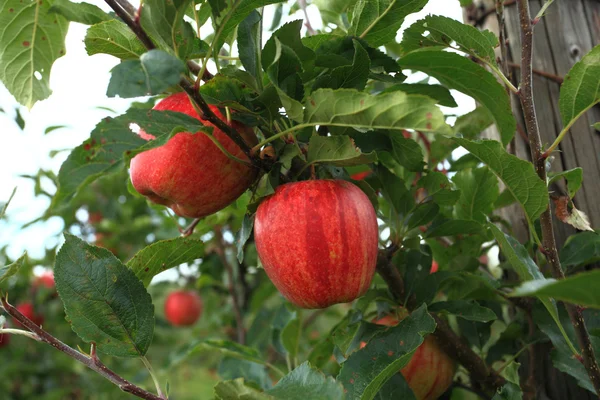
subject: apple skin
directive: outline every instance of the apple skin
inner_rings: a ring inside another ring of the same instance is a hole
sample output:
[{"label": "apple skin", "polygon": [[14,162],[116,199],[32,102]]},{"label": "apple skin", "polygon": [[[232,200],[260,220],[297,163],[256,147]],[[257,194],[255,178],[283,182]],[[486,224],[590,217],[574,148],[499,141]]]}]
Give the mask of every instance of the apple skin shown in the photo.
[{"label": "apple skin", "polygon": [[[131,180],[134,187],[139,193],[147,197],[150,201],[170,207],[177,215],[192,218],[200,218],[219,211],[237,199],[255,180],[258,170],[228,158],[212,141],[208,136],[202,133],[181,132],[176,134],[164,145],[138,154],[131,160],[130,169]],[[196,118],[204,125],[214,127],[213,136],[232,155],[249,162],[248,158],[238,146],[223,132],[208,122],[202,120],[194,108],[186,93],[182,92],[167,97],[155,106],[154,110],[167,110],[180,112]],[[252,129],[232,120],[230,125],[239,133],[250,147],[259,143]],[[217,107],[209,106],[220,120],[226,120]],[[143,131],[139,131],[140,137],[149,140],[155,138]]]},{"label": "apple skin", "polygon": [[33,286],[37,288],[38,287],[43,287],[49,289],[55,289],[55,284],[54,273],[51,271],[47,271],[42,274],[34,279]]},{"label": "apple skin", "polygon": [[[43,324],[44,320],[43,315],[39,315],[35,313],[35,310],[33,304],[29,302],[24,302],[16,306],[17,310],[26,317],[39,326]],[[15,320],[15,322],[19,327],[23,327],[19,322]]]},{"label": "apple skin", "polygon": [[[431,335],[426,337],[424,341],[416,350],[408,364],[401,369],[400,371],[409,386],[413,391],[417,400],[437,400],[442,394],[446,392],[452,383],[455,372],[456,366],[454,362],[439,346],[435,339]],[[390,315],[375,321],[376,324],[388,326],[395,326],[409,314],[403,308],[399,313],[399,318],[394,315]],[[361,348],[367,344],[361,343]]]},{"label": "apple skin", "polygon": [[430,274],[436,273],[439,269],[439,264],[434,260],[433,259],[430,271]]},{"label": "apple skin", "polygon": [[197,292],[180,290],[172,292],[168,295],[164,306],[164,310],[166,318],[173,326],[192,326],[200,317],[203,310],[203,303]]},{"label": "apple skin", "polygon": [[341,180],[311,180],[280,185],[273,194],[259,205],[255,218],[254,233],[257,252],[267,275],[287,300],[302,308],[325,308],[334,304],[350,302],[364,294],[370,285],[376,266],[378,247],[378,226],[375,211],[367,196],[354,184]]}]

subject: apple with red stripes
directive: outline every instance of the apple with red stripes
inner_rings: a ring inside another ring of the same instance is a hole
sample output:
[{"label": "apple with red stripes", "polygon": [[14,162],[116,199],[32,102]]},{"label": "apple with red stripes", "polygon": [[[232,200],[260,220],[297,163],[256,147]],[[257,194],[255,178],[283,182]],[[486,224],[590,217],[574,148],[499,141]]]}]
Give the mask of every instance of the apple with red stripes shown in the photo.
[{"label": "apple with red stripes", "polygon": [[[257,169],[230,158],[204,133],[179,132],[169,139],[166,144],[138,154],[131,160],[130,173],[133,187],[152,202],[168,206],[179,216],[194,218],[200,218],[214,213],[222,209],[234,201],[253,183],[257,175]],[[198,119],[205,126],[213,127],[213,138],[217,141],[232,155],[249,163],[248,158],[238,146],[222,131],[207,121],[201,119],[186,93],[182,92],[167,97],[155,106],[154,110],[168,110],[183,113]],[[255,146],[258,141],[252,129],[236,121],[232,121],[228,124],[237,131],[249,146]],[[214,114],[220,119],[226,122],[226,118],[221,113],[217,107],[209,106]],[[155,137],[141,130],[139,136],[150,141]]]},{"label": "apple with red stripes", "polygon": [[285,298],[297,306],[308,309],[325,308],[334,304],[350,302],[364,294],[369,287],[375,270],[378,250],[378,225],[375,211],[367,196],[354,184],[341,180],[310,180],[284,184],[276,188],[275,193],[262,202],[257,209],[254,227],[254,235],[257,252],[267,275]]}]

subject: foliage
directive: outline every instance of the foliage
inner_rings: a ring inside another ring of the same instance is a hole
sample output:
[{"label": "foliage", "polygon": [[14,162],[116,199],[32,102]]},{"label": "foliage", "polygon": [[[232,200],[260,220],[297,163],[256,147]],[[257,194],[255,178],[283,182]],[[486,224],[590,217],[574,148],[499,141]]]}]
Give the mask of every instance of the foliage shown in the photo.
[{"label": "foliage", "polygon": [[[396,35],[406,17],[423,9],[428,0],[313,0],[325,26],[313,33],[300,19],[281,24],[282,18],[307,6],[303,0],[293,5],[280,0],[145,1],[139,10],[117,7],[128,19],[90,4],[58,0],[0,0],[0,80],[20,104],[29,108],[51,95],[49,80],[52,65],[64,52],[66,31],[71,22],[89,25],[83,46],[89,55],[104,54],[121,60],[111,73],[106,96],[128,98],[146,95],[147,103],[132,102],[126,113],[99,121],[88,139],[73,149],[57,172],[41,170],[33,177],[38,195],[50,199],[48,210],[34,221],[62,220],[65,242],[48,250],[42,259],[8,257],[6,248],[0,249],[0,295],[12,302],[32,301],[47,320],[42,328],[86,356],[91,344],[108,367],[150,391],[155,377],[173,398],[258,399],[383,399],[414,396],[398,372],[431,333],[445,346],[462,345],[482,362],[504,372],[499,386],[477,381],[477,374],[463,362],[448,393],[455,399],[472,399],[463,387],[485,390],[494,399],[521,399],[524,380],[516,358],[533,341],[552,342],[554,367],[576,378],[582,387],[595,391],[581,363],[576,336],[559,301],[600,309],[596,291],[598,273],[581,271],[600,260],[600,237],[571,202],[583,183],[583,169],[575,168],[540,179],[534,165],[506,151],[518,127],[496,54],[497,36],[437,15],[415,21],[398,43]],[[253,237],[254,215],[261,201],[286,182],[317,178],[349,180],[362,189],[376,208],[380,235],[378,269],[368,293],[353,302],[310,312],[292,306],[277,291],[262,268]],[[201,112],[197,96],[255,132],[260,143],[246,153],[261,170],[251,188],[228,207],[199,221],[186,220],[135,192],[126,170],[135,154],[163,145],[181,131],[214,137],[212,125],[177,112],[149,110],[162,95],[196,88],[195,106]],[[0,364],[0,392],[12,398],[120,398],[118,388],[47,346],[15,334],[14,343],[0,350],[12,362]],[[585,232],[574,234],[560,250],[560,261],[569,276],[563,280],[550,279],[538,219],[550,206],[548,185],[567,180],[566,223],[579,216]],[[599,101],[600,47],[596,47],[571,68],[561,89],[559,107],[565,130]],[[168,293],[181,285],[200,292],[204,305],[203,318],[192,328],[172,328],[164,318],[163,303]],[[526,217],[531,240],[520,244],[497,213],[498,209],[515,203]],[[454,119],[455,91],[460,91],[480,104],[475,110]],[[371,322],[396,311],[400,305],[408,309],[406,319],[388,330]],[[40,267],[54,271],[57,290],[33,283]],[[587,313],[593,348],[600,352],[600,331],[596,314]],[[478,137],[493,123],[500,133],[499,141]],[[0,219],[11,219],[11,199],[3,199]],[[455,343],[441,332],[440,321],[463,340]],[[523,312],[514,307],[518,296],[527,296],[530,308]],[[405,283],[401,290],[389,282],[389,269]],[[156,139],[147,142],[132,129],[134,124]],[[262,19],[269,7],[275,12],[273,22]],[[158,372],[141,368],[150,359]],[[50,180],[52,188],[41,188],[40,179]],[[520,329],[530,321],[533,335]],[[500,250],[500,259],[492,259],[493,249]]]}]

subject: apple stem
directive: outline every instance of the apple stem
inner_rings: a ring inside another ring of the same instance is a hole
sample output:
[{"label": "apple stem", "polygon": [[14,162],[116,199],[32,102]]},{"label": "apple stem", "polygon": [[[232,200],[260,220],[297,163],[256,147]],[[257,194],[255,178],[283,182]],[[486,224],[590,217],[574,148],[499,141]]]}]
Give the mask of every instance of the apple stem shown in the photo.
[{"label": "apple stem", "polygon": [[198,218],[194,219],[184,230],[180,229],[181,235],[181,237],[187,237],[191,235],[194,232],[195,228],[201,220],[201,218]]},{"label": "apple stem", "polygon": [[[546,160],[542,151],[542,144],[534,102],[533,93],[532,70],[533,46],[533,29],[528,0],[517,0],[517,8],[520,22],[521,50],[521,71],[519,97],[521,103],[530,145],[531,157],[538,176],[543,182],[547,184]],[[571,304],[564,303],[573,326],[582,355],[584,365],[596,392],[600,397],[600,371],[582,313],[577,307]],[[554,232],[551,210],[549,206],[540,216],[540,223],[542,234],[542,246],[546,260],[551,267],[553,277],[559,280],[565,277],[559,258]]]},{"label": "apple stem", "polygon": [[5,311],[9,315],[32,333],[37,335],[39,341],[47,344],[51,346],[96,372],[115,385],[119,387],[122,391],[143,399],[150,400],[164,400],[164,398],[158,396],[139,387],[128,381],[107,367],[96,357],[84,354],[72,348],[50,334],[28,318],[26,317],[8,302],[7,298],[0,292],[0,305]]}]

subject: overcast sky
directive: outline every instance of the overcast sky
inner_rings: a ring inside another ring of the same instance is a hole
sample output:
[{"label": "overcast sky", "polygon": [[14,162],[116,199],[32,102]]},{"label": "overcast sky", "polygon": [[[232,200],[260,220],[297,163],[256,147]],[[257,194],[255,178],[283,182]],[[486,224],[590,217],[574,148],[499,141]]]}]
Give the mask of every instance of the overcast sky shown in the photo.
[{"label": "overcast sky", "polygon": [[[41,168],[57,171],[68,154],[63,152],[52,158],[47,154],[52,150],[73,148],[89,137],[90,132],[103,117],[125,112],[131,100],[116,98],[107,98],[105,94],[110,76],[109,70],[119,62],[116,58],[106,55],[88,56],[84,47],[83,40],[87,26],[71,22],[66,41],[66,55],[56,61],[52,69],[50,82],[53,93],[47,100],[36,103],[30,111],[23,107],[18,107],[26,122],[25,128],[22,132],[14,121],[15,109],[19,106],[8,91],[0,84],[0,107],[6,111],[0,114],[0,132],[2,143],[0,147],[0,202],[6,201],[15,186],[19,189],[8,210],[9,222],[0,222],[0,247],[9,244],[9,255],[14,258],[20,256],[25,249],[34,257],[42,256],[46,247],[55,246],[55,237],[63,228],[61,220],[56,218],[32,226],[25,230],[20,229],[21,225],[40,216],[50,203],[45,197],[34,198],[32,181],[19,177],[24,174],[34,174]],[[431,0],[422,12],[409,16],[405,22],[403,28],[428,14],[442,15],[463,20],[458,0]],[[460,107],[451,110],[457,114],[464,114],[474,108],[474,102],[465,96],[452,91]],[[309,14],[313,27],[318,28],[322,25],[315,6],[309,6]],[[272,20],[272,7],[267,7],[265,18],[267,28]],[[67,126],[44,135],[45,128],[55,125]],[[283,22],[303,18],[300,12],[285,18]],[[107,10],[103,2],[97,0],[88,1]],[[113,109],[114,114],[102,107]]]}]

